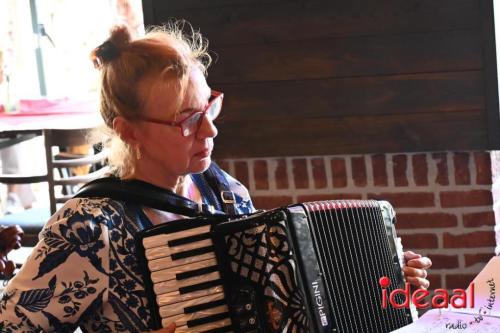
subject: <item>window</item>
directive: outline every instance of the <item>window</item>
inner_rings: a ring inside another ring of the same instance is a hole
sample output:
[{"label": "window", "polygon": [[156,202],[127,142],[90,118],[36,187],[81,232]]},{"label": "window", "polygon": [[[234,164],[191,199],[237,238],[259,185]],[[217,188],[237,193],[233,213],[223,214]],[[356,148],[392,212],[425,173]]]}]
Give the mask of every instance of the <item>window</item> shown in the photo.
[{"label": "window", "polygon": [[120,23],[128,25],[135,34],[143,34],[142,9],[140,0],[88,0],[84,1],[64,0],[1,0],[0,5],[0,50],[3,54],[4,82],[0,85],[1,93],[0,103],[13,107],[20,98],[34,98],[45,96],[50,98],[78,96],[98,91],[98,71],[93,70],[92,62],[88,59],[90,51],[106,39],[112,25]]}]

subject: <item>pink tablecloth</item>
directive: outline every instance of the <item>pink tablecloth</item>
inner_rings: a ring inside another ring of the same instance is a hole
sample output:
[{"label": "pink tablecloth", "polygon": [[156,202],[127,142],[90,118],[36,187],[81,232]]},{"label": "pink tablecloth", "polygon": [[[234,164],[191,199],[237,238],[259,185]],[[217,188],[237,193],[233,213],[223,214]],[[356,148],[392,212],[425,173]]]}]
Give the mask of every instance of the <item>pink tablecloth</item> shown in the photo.
[{"label": "pink tablecloth", "polygon": [[5,131],[39,130],[44,129],[58,129],[93,128],[102,124],[102,120],[98,111],[98,102],[96,98],[85,98],[75,99],[63,98],[65,99],[51,100],[44,99],[36,100],[21,100],[19,111],[15,113],[0,113],[0,132]]}]

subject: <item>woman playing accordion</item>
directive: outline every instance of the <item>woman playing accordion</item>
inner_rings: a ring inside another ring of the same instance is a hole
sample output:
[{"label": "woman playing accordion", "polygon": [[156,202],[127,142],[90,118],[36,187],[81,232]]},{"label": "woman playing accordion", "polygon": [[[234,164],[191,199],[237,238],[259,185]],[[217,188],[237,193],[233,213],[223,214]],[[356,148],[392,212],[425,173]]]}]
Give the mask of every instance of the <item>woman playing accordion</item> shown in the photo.
[{"label": "woman playing accordion", "polygon": [[[109,38],[92,52],[92,60],[101,73],[101,92],[100,111],[106,127],[106,144],[110,151],[109,163],[113,171],[110,178],[119,183],[132,183],[177,198],[182,197],[203,207],[213,207],[217,210],[224,210],[224,202],[231,202],[232,215],[250,214],[255,211],[247,190],[236,180],[213,164],[211,160],[217,129],[214,123],[222,110],[223,94],[208,86],[205,77],[210,60],[206,42],[197,31],[186,37],[175,24],[167,28],[159,28],[150,32],[143,38],[132,40],[126,28],[114,27]],[[179,212],[161,210],[127,198],[118,199],[104,193],[100,196],[72,198],[50,218],[40,235],[39,241],[28,260],[6,287],[0,306],[0,332],[24,331],[69,332],[79,327],[85,332],[143,332],[153,330],[150,302],[146,295],[144,278],[140,271],[135,240],[136,234],[159,224],[184,218]],[[431,265],[430,260],[412,252],[406,252],[404,272],[407,281],[415,286],[425,288],[429,286],[426,270]],[[211,182],[197,176],[209,170],[211,165],[219,180],[225,184],[227,191],[219,191]],[[166,322],[161,332],[173,332],[176,324]],[[230,197],[221,198],[221,193],[230,193]],[[194,231],[189,237],[198,237]]]}]

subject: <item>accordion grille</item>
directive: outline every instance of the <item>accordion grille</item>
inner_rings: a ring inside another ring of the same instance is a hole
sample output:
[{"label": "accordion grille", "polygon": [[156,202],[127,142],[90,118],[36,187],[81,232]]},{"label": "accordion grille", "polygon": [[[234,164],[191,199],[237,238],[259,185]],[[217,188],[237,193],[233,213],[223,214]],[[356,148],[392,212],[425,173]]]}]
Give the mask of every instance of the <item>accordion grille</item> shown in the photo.
[{"label": "accordion grille", "polygon": [[[396,309],[390,306],[385,309],[382,308],[382,290],[378,280],[383,276],[389,277],[392,281],[400,281],[393,263],[393,257],[388,240],[384,221],[380,207],[376,201],[356,201],[326,201],[303,204],[306,209],[319,265],[324,278],[327,297],[333,317],[333,332],[389,332],[406,325],[411,322],[410,314],[407,309]],[[400,287],[394,282],[387,289],[389,294],[392,290]],[[399,303],[403,303],[401,299],[396,298]]]}]

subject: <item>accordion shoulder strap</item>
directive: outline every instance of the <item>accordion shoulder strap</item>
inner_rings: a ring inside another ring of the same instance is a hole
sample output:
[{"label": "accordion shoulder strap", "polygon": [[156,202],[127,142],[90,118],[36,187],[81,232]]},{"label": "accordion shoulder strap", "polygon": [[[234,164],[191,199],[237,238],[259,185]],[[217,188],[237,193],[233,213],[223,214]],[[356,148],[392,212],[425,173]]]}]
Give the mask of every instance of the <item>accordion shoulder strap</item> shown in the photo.
[{"label": "accordion shoulder strap", "polygon": [[206,204],[201,205],[184,197],[180,196],[173,192],[139,180],[122,180],[116,177],[105,177],[89,182],[82,187],[73,198],[99,197],[104,197],[126,202],[137,203],[153,208],[173,213],[191,217],[202,216],[213,216],[215,212]]},{"label": "accordion shoulder strap", "polygon": [[236,202],[234,193],[231,189],[228,181],[221,168],[213,161],[210,166],[203,174],[203,175],[212,189],[215,191],[216,197],[222,208],[227,214],[232,215],[237,215],[236,205],[235,207]]}]

